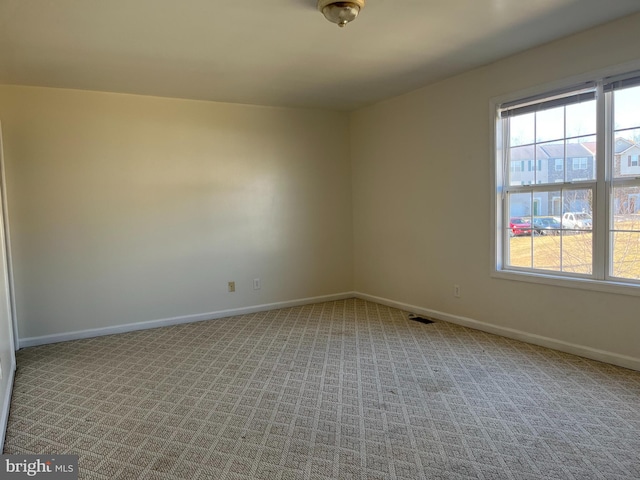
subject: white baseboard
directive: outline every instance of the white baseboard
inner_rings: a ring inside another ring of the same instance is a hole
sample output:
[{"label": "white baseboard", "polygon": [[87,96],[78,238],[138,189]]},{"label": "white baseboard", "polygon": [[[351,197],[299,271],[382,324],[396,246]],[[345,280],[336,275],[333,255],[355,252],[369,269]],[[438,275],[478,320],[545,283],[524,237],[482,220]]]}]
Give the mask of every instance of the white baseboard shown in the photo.
[{"label": "white baseboard", "polygon": [[7,387],[4,397],[0,400],[2,401],[0,412],[0,454],[4,445],[7,426],[9,416],[10,404],[12,396],[12,392],[15,375],[15,360],[10,367],[8,372]]},{"label": "white baseboard", "polygon": [[358,292],[354,292],[354,297],[366,300],[444,321],[506,337],[591,359],[635,370],[640,371],[640,359],[567,342],[514,329],[495,325],[468,318],[395,301]]},{"label": "white baseboard", "polygon": [[323,302],[352,298],[356,295],[352,291],[344,293],[299,299],[232,309],[154,320],[100,328],[83,330],[35,337],[19,338],[19,348],[23,348],[80,339],[123,333],[134,331],[168,326],[216,319],[259,312]]},{"label": "white baseboard", "polygon": [[[218,311],[142,322],[35,337],[19,339],[19,347],[23,348],[66,341],[161,327],[221,318],[328,301],[340,300],[355,297],[456,324],[560,351],[611,364],[640,371],[640,359],[567,342],[523,331],[482,322],[471,318],[451,314],[358,292],[346,292],[338,294],[327,295]],[[1,422],[6,419],[0,417]]]}]

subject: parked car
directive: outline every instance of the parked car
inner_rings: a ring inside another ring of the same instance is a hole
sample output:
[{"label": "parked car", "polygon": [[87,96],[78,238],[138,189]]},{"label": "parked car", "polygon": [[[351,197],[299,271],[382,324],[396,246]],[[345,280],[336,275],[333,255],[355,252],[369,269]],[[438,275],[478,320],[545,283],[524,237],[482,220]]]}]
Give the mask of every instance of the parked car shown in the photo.
[{"label": "parked car", "polygon": [[531,224],[529,219],[521,217],[512,217],[510,220],[510,230],[509,232],[511,236],[515,236],[530,235],[531,233]]},{"label": "parked car", "polygon": [[562,227],[566,229],[591,230],[592,228],[592,217],[589,213],[575,212],[567,212],[563,214],[562,223]]},{"label": "parked car", "polygon": [[535,217],[533,221],[534,233],[541,235],[558,235],[562,226],[561,222],[557,218],[553,217]]}]

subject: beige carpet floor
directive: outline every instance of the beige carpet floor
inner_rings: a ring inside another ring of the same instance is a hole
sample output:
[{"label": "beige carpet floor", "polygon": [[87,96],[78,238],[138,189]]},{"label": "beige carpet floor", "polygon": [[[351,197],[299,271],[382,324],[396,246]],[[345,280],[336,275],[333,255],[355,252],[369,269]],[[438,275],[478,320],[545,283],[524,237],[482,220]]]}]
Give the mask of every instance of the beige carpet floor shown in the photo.
[{"label": "beige carpet floor", "polygon": [[79,454],[81,479],[496,479],[640,479],[640,373],[441,322],[426,325],[408,320],[406,312],[361,300],[352,299],[19,350],[18,364],[4,453]]}]

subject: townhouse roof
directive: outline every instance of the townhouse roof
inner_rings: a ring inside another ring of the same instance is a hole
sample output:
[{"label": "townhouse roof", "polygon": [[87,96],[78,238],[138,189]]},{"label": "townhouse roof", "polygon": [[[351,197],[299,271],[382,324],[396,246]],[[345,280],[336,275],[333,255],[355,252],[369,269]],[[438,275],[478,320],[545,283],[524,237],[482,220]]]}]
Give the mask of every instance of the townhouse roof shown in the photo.
[{"label": "townhouse roof", "polygon": [[[535,145],[536,151],[535,159],[544,159],[565,158],[565,143],[557,143],[539,144]],[[581,143],[566,143],[566,158],[593,157],[596,153],[597,142],[585,142]],[[510,155],[512,161],[524,161],[534,159],[534,145],[526,145],[511,148]],[[615,138],[615,154],[619,155],[634,147],[640,148],[640,145],[622,137]]]}]

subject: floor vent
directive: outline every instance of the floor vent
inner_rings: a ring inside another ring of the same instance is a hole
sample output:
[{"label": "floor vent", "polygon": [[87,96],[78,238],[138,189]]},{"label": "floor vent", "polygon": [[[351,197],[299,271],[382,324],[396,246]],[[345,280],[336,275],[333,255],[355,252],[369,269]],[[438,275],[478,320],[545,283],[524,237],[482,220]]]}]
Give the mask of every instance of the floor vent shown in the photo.
[{"label": "floor vent", "polygon": [[415,314],[409,314],[408,317],[411,320],[419,322],[425,324],[429,324],[434,323],[434,320],[429,319]]}]

